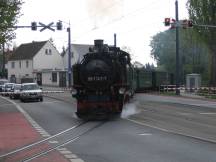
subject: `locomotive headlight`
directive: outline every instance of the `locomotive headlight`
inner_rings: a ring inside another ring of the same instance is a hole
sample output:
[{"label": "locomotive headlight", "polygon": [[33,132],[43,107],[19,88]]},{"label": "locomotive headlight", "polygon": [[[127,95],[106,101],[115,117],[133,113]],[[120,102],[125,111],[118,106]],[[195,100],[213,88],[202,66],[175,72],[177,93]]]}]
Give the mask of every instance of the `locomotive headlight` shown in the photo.
[{"label": "locomotive headlight", "polygon": [[76,95],[77,94],[77,90],[76,89],[72,89],[71,91],[72,95]]},{"label": "locomotive headlight", "polygon": [[124,88],[120,88],[119,90],[119,94],[124,94],[126,89]]}]

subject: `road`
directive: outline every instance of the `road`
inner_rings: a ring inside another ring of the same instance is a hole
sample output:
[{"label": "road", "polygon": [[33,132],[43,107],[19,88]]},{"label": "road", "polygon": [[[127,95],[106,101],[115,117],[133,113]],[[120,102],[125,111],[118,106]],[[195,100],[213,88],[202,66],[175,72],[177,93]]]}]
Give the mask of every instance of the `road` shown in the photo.
[{"label": "road", "polygon": [[[216,162],[216,156],[215,152],[216,148],[216,109],[212,103],[205,101],[195,100],[187,100],[180,98],[161,97],[141,94],[136,96],[132,103],[128,104],[121,118],[109,121],[71,143],[67,144],[63,150],[70,151],[72,156],[79,157],[73,161],[77,161],[94,162],[169,162]],[[45,97],[43,102],[34,102],[22,103],[19,101],[14,101],[23,108],[41,128],[50,135],[53,135],[80,123],[80,120],[76,118],[74,114],[75,110],[75,104],[74,104]],[[211,106],[206,107],[205,103]],[[0,99],[1,103],[5,101]]]}]

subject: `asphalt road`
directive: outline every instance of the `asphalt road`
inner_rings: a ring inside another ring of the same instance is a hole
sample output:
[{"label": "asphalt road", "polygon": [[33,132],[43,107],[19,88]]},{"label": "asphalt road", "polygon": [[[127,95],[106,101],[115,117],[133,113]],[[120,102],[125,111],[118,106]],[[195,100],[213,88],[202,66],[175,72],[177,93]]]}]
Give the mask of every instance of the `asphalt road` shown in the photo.
[{"label": "asphalt road", "polygon": [[[179,103],[168,102],[175,99],[162,99],[157,97],[138,95],[131,104],[127,105],[122,118],[109,121],[103,125],[83,136],[74,142],[64,146],[84,161],[89,162],[216,162],[216,153],[215,155],[216,145],[215,141],[216,139],[216,109],[199,106],[188,106],[178,99]],[[52,135],[78,124],[81,121],[74,116],[75,109],[75,105],[65,102],[45,97],[44,98],[44,102],[36,102],[22,103],[16,101],[35,121],[51,135]]]}]

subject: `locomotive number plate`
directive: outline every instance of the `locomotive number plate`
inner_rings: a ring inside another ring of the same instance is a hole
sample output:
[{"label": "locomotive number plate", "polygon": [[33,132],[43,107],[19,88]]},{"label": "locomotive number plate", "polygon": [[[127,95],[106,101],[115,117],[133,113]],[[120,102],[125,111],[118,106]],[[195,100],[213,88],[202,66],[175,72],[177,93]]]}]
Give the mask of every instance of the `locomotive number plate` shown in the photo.
[{"label": "locomotive number plate", "polygon": [[107,76],[91,76],[86,79],[89,81],[106,81],[107,80]]}]

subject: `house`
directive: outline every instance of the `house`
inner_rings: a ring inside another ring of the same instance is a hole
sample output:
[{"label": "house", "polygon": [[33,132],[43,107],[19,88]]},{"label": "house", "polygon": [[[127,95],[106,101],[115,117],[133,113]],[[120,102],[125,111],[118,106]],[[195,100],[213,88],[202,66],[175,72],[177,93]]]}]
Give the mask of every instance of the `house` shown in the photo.
[{"label": "house", "polygon": [[40,42],[34,42],[20,45],[9,59],[7,67],[8,67],[8,79],[12,82],[20,83],[25,82],[33,81],[38,83],[39,85],[62,86],[66,86],[66,72],[64,68],[64,63],[63,58],[58,51],[50,41],[42,41]]},{"label": "house", "polygon": [[[83,59],[84,55],[89,52],[89,48],[92,47],[93,47],[93,45],[83,44],[71,44],[71,65],[75,64],[79,62]],[[64,56],[63,60],[64,58],[64,66],[67,70],[68,66],[68,48],[64,55],[63,58]]]},{"label": "house", "polygon": [[[73,65],[80,62],[80,60],[81,62],[85,54],[89,52],[89,48],[92,47],[93,47],[93,45],[83,44],[71,44],[71,65]],[[66,50],[66,52],[62,55],[64,64],[64,68],[67,72],[68,68],[68,50]],[[68,77],[68,72],[67,74],[67,79]],[[73,81],[72,79],[72,83],[73,85]]]},{"label": "house", "polygon": [[[20,83],[32,81],[36,82],[40,85],[56,86],[65,87],[68,85],[68,50],[60,54],[50,41],[43,41],[41,42],[34,42],[20,45],[14,52],[10,58],[7,65],[8,69],[8,79],[12,82]],[[92,47],[92,45],[82,44],[71,44],[71,65],[80,62],[85,54],[89,51],[89,47]]]}]

